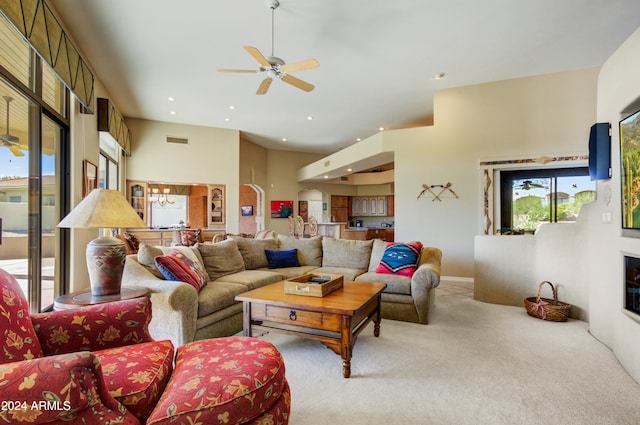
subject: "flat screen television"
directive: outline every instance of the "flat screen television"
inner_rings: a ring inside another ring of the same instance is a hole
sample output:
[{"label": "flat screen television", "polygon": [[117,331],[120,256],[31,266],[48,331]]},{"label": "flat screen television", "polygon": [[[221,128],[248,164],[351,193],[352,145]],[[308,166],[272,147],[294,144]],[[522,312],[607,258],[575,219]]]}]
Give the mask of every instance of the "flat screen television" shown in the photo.
[{"label": "flat screen television", "polygon": [[640,110],[619,121],[620,148],[621,162],[621,174],[622,228],[640,230]]}]

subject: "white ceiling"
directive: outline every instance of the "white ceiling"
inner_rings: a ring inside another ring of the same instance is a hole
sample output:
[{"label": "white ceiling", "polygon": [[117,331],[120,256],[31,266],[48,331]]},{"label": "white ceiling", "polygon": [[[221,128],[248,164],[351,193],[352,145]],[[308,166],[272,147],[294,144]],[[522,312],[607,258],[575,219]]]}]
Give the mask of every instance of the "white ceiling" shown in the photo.
[{"label": "white ceiling", "polygon": [[[271,11],[263,0],[49,0],[123,116],[241,130],[244,138],[269,148],[330,154],[376,133],[379,127],[394,129],[433,123],[433,94],[435,90],[513,78],[598,66],[640,25],[640,0],[392,0],[280,0],[280,7],[275,10],[275,55],[290,63],[314,57],[321,67],[293,74],[317,87],[308,93],[276,80],[265,96],[255,94],[263,75],[219,73],[218,68],[258,69],[258,64],[242,47],[246,45],[257,47],[264,55],[271,55]],[[432,75],[445,71],[446,79],[436,80]]]}]

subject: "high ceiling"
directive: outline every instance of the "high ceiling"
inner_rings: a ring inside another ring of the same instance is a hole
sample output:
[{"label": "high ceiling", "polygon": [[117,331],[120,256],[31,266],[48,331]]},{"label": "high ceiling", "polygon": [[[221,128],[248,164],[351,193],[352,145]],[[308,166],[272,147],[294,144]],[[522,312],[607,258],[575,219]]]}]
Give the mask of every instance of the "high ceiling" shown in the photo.
[{"label": "high ceiling", "polygon": [[[240,130],[246,139],[269,148],[330,154],[376,133],[381,126],[389,130],[433,123],[433,93],[440,89],[541,74],[598,66],[640,25],[640,0],[445,0],[282,0],[274,13],[274,54],[289,63],[315,57],[321,67],[292,74],[316,87],[307,93],[282,81],[274,81],[266,95],[255,95],[264,74],[217,73],[218,68],[258,69],[259,65],[242,47],[255,46],[266,56],[271,55],[272,13],[265,0],[49,0],[123,116]],[[435,73],[446,72],[444,79],[434,79]]]}]

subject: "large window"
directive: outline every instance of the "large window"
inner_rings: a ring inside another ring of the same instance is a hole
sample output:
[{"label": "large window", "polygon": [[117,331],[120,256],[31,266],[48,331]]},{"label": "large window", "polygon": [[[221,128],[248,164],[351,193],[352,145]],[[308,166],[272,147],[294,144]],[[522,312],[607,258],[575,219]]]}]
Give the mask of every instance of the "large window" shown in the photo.
[{"label": "large window", "polygon": [[583,204],[595,201],[595,183],[590,180],[587,167],[547,169],[509,171],[501,171],[501,234],[513,234],[534,233],[542,223],[571,222],[576,220]]},{"label": "large window", "polygon": [[55,227],[68,207],[68,107],[69,93],[52,71],[32,50],[0,14],[0,113],[2,117],[0,127],[0,218],[2,222],[2,235],[0,246],[0,266],[16,277],[27,297],[33,312],[49,308],[61,290],[61,283],[65,281],[68,261],[66,253],[65,235]]},{"label": "large window", "polygon": [[104,132],[100,132],[100,154],[98,168],[98,187],[108,189],[119,190],[119,159],[121,151],[121,148],[117,141],[112,137]]}]

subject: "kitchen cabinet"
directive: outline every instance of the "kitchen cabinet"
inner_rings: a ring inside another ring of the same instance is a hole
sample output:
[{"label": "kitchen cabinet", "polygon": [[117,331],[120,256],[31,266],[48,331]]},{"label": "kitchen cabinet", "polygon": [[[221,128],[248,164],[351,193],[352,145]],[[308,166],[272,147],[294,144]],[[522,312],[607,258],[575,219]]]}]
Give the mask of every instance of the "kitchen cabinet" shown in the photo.
[{"label": "kitchen cabinet", "polygon": [[387,216],[393,217],[395,215],[394,196],[395,195],[390,195],[388,196],[387,197]]},{"label": "kitchen cabinet", "polygon": [[361,197],[353,197],[352,208],[353,216],[387,216],[387,196],[363,196]]},{"label": "kitchen cabinet", "polygon": [[375,229],[367,229],[366,234],[367,232],[366,238],[367,240],[374,239],[381,239],[385,240],[385,229],[377,228]]},{"label": "kitchen cabinet", "polygon": [[349,196],[343,196],[331,195],[331,211],[332,221],[337,222],[342,222],[346,223],[348,221],[349,213],[348,209],[349,201]]}]

